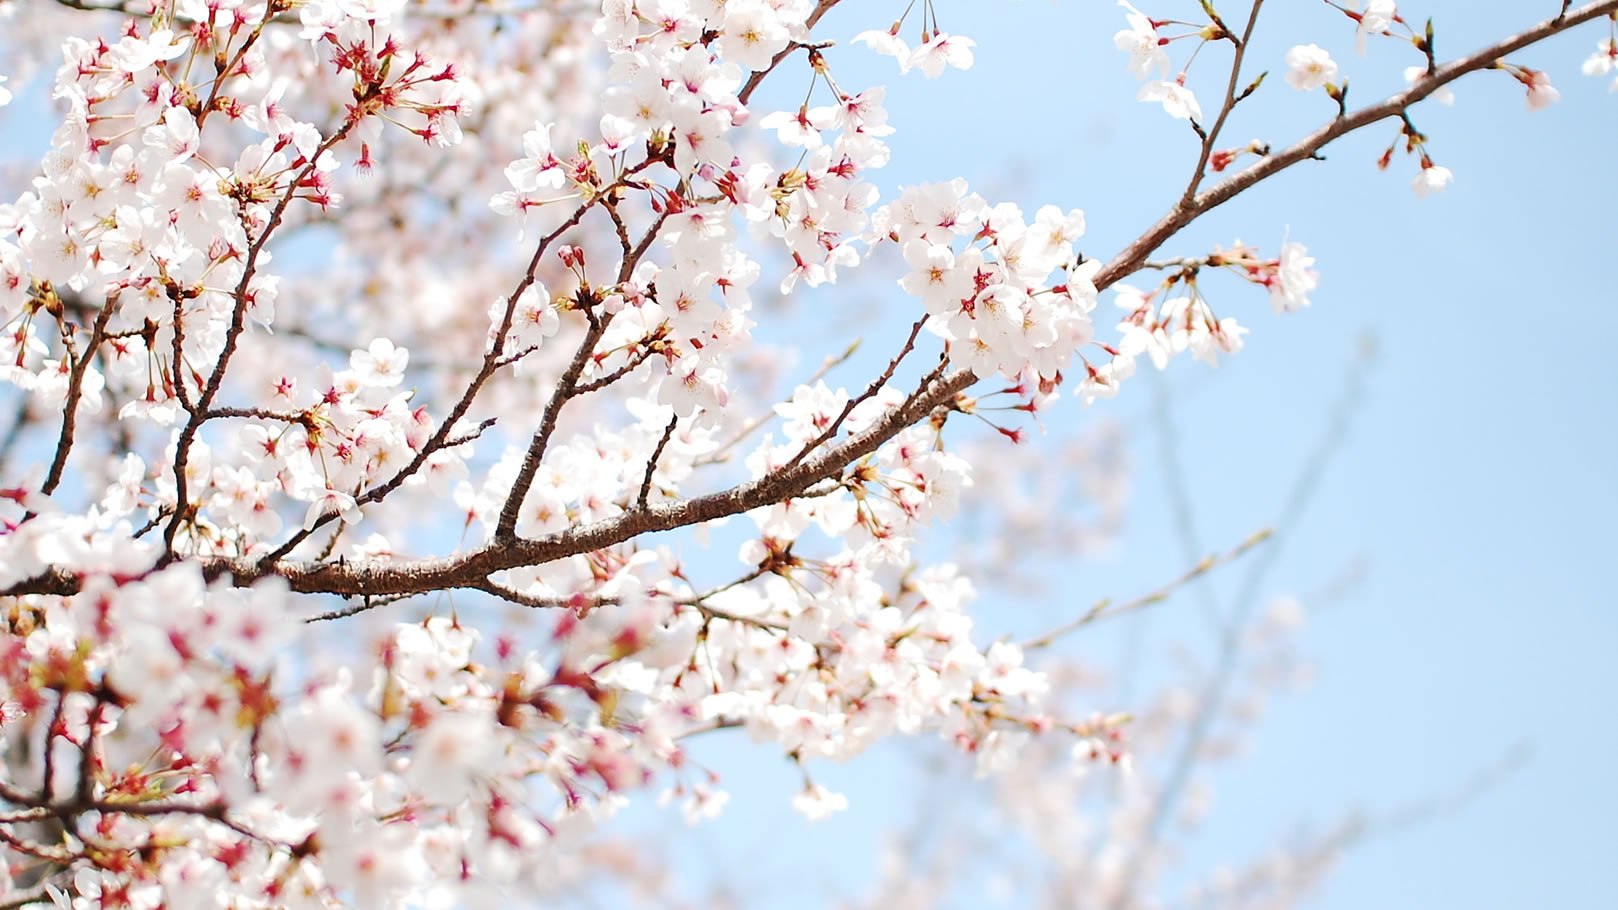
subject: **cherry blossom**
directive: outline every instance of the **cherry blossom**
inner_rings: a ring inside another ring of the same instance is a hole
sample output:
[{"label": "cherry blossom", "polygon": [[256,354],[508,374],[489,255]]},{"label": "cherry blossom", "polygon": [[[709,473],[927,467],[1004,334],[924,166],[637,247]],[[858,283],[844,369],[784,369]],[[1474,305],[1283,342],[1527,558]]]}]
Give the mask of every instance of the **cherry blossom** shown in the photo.
[{"label": "cherry blossom", "polygon": [[793,798],[793,807],[811,821],[818,821],[842,811],[847,811],[848,801],[845,796],[831,792],[822,786],[811,784]]},{"label": "cherry blossom", "polygon": [[1202,120],[1202,110],[1194,94],[1180,82],[1159,80],[1146,83],[1137,94],[1138,100],[1150,102],[1155,101],[1161,103],[1166,113],[1175,118],[1196,121]]},{"label": "cherry blossom", "polygon": [[726,60],[752,70],[763,70],[768,68],[774,56],[787,46],[790,36],[788,25],[789,18],[763,0],[729,0],[724,6],[723,26],[718,42],[718,53]]},{"label": "cherry blossom", "polygon": [[[1604,76],[1618,70],[1618,38],[1607,38],[1598,43],[1596,52],[1591,55],[1582,65],[1582,71],[1585,75],[1594,76]],[[1618,91],[1618,79],[1616,79],[1609,90]]]},{"label": "cherry blossom", "polygon": [[1558,102],[1561,97],[1560,92],[1550,84],[1548,75],[1542,71],[1524,69],[1521,77],[1527,92],[1527,105],[1530,110],[1542,110]]},{"label": "cherry blossom", "polygon": [[909,71],[911,56],[911,48],[899,35],[901,23],[896,22],[889,30],[869,30],[860,33],[853,38],[853,42],[865,44],[879,55],[895,57],[903,71]]},{"label": "cherry blossom", "polygon": [[1167,76],[1170,66],[1169,57],[1163,49],[1163,43],[1152,20],[1125,0],[1119,0],[1119,5],[1124,7],[1130,28],[1117,32],[1113,41],[1118,49],[1131,54],[1130,69],[1140,79],[1147,79],[1153,70],[1157,70],[1160,76]]},{"label": "cherry blossom", "polygon": [[[1364,10],[1351,14],[1358,24],[1356,31],[1357,51],[1362,56],[1366,53],[1368,38],[1373,35],[1388,34],[1398,15],[1395,0],[1367,0]],[[1354,3],[1350,5],[1358,8],[1359,3]]]},{"label": "cherry blossom", "polygon": [[1447,167],[1432,165],[1422,168],[1413,182],[1412,186],[1418,197],[1425,197],[1431,193],[1445,189],[1453,179],[1453,174]]},{"label": "cherry blossom", "polygon": [[1272,304],[1277,313],[1296,309],[1310,305],[1307,295],[1318,287],[1318,277],[1313,268],[1316,260],[1307,254],[1306,248],[1301,244],[1294,242],[1287,242],[1282,245],[1274,281],[1270,287]]},{"label": "cherry blossom", "polygon": [[912,49],[906,63],[906,69],[914,68],[922,71],[925,77],[930,79],[939,77],[946,67],[969,70],[974,60],[971,48],[976,44],[973,40],[963,36],[947,34],[940,32],[921,45]]},{"label": "cherry blossom", "polygon": [[1294,46],[1286,55],[1286,62],[1289,68],[1286,77],[1288,84],[1299,91],[1313,91],[1335,81],[1338,77],[1338,67],[1325,50],[1314,44]]},{"label": "cherry blossom", "polygon": [[[1128,3],[1115,40],[1147,101],[1161,102],[1193,167],[1139,239],[1104,250],[1075,200],[1017,202],[959,177],[891,178],[906,120],[882,85],[860,85],[847,62],[872,51],[930,79],[975,65],[970,6],[922,2],[885,27],[864,5],[798,0],[604,0],[600,4],[426,4],[397,0],[180,0],[170,3],[0,5],[6,87],[54,112],[39,122],[6,122],[38,145],[0,204],[0,387],[17,417],[0,452],[0,740],[0,902],[79,906],[491,906],[513,894],[547,895],[611,866],[591,850],[626,806],[661,799],[694,824],[725,813],[732,794],[689,745],[695,737],[748,737],[803,772],[779,801],[813,820],[859,807],[814,781],[826,761],[849,761],[895,737],[928,737],[990,781],[1014,776],[1037,749],[1079,764],[1128,765],[1125,717],[1062,701],[1063,665],[974,602],[1013,534],[952,558],[939,528],[963,518],[1049,542],[1084,530],[1025,501],[1048,411],[1123,394],[1136,371],[1240,353],[1264,296],[1278,313],[1308,307],[1322,280],[1305,245],[1187,247],[1192,222],[1354,130],[1390,125],[1419,168],[1421,195],[1448,184],[1410,110],[1439,85],[1493,65],[1522,82],[1537,109],[1557,97],[1544,72],[1503,61],[1504,49],[1429,66],[1394,100],[1303,128],[1251,118],[1259,139],[1231,147],[1225,122],[1274,97],[1244,65],[1247,40],[1211,10],[1153,18]],[[1338,68],[1317,44],[1295,45],[1286,79],[1304,91],[1333,84]],[[1070,470],[1112,524],[1123,481],[1084,459]],[[1390,1],[1351,11],[1359,41],[1404,27]],[[849,316],[873,328],[861,352],[822,331]],[[1541,29],[1546,38],[1613,10],[1598,0]],[[1584,70],[1611,73],[1611,40]]]}]

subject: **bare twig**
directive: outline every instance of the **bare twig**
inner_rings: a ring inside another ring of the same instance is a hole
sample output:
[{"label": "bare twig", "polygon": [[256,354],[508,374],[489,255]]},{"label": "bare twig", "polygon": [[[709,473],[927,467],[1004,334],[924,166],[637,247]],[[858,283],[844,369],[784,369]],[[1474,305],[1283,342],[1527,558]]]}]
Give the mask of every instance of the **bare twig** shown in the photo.
[{"label": "bare twig", "polygon": [[407,593],[380,597],[362,596],[360,602],[338,609],[303,618],[303,622],[310,623],[329,621],[350,617],[380,607],[404,600],[417,595],[416,593]]},{"label": "bare twig", "polygon": [[52,494],[60,483],[73,442],[78,407],[82,397],[84,377],[105,335],[107,325],[117,305],[117,295],[111,295],[106,301],[97,316],[83,354],[74,362],[70,373],[62,423],[55,454],[41,490],[46,495]]},{"label": "bare twig", "polygon": [[[1198,189],[1206,176],[1206,170],[1218,139],[1231,113],[1246,94],[1238,95],[1242,67],[1247,49],[1263,4],[1263,0],[1254,0],[1243,33],[1238,40],[1231,36],[1236,41],[1225,97],[1214,123],[1203,138],[1198,161],[1180,203],[1183,206],[1193,203]],[[1230,35],[1229,29],[1220,21],[1219,27]]]},{"label": "bare twig", "polygon": [[1343,395],[1331,412],[1327,427],[1295,479],[1274,528],[1278,539],[1251,562],[1234,598],[1231,614],[1225,622],[1213,678],[1208,683],[1186,736],[1176,752],[1164,784],[1153,801],[1144,836],[1127,861],[1123,875],[1123,885],[1111,907],[1119,907],[1133,896],[1135,885],[1167,823],[1178,806],[1206,740],[1222,708],[1235,677],[1250,616],[1258,604],[1260,588],[1282,550],[1282,542],[1293,531],[1313,497],[1322,488],[1325,471],[1332,458],[1342,450],[1350,418],[1357,412],[1365,364],[1357,358],[1346,371]]},{"label": "bare twig", "polygon": [[653,478],[659,459],[671,438],[677,426],[679,418],[677,414],[672,416],[660,439],[647,463],[643,479],[638,491],[635,503],[635,508],[645,508],[648,500]]},{"label": "bare twig", "polygon": [[[716,463],[725,459],[727,452],[743,441],[775,416],[772,410],[749,420],[732,438],[722,444],[713,452],[696,460],[695,464],[699,466]],[[831,370],[848,361],[863,343],[863,339],[856,339],[840,354],[828,356],[822,364],[803,384],[812,385],[827,375]]]},{"label": "bare twig", "polygon": [[1022,643],[1024,650],[1047,647],[1063,636],[1098,620],[1122,615],[1166,601],[1178,590],[1191,582],[1204,576],[1217,567],[1229,564],[1271,538],[1272,532],[1268,529],[1261,529],[1224,554],[1209,554],[1179,577],[1148,594],[1121,603],[1105,599],[1097,602],[1081,616],[1051,631]]},{"label": "bare twig", "polygon": [[582,395],[604,388],[617,382],[632,372],[652,356],[654,352],[649,343],[651,339],[642,339],[642,347],[638,352],[630,357],[626,363],[613,371],[594,380],[576,385],[575,395]]},{"label": "bare twig", "polygon": [[[1192,560],[1205,546],[1198,529],[1190,491],[1187,485],[1187,473],[1181,459],[1182,447],[1172,413],[1170,388],[1163,375],[1154,372],[1154,403],[1153,414],[1159,437],[1159,455],[1177,542],[1183,559]],[[1197,588],[1204,619],[1216,636],[1220,627],[1219,611],[1208,580],[1203,578]]]},{"label": "bare twig", "polygon": [[15,910],[32,905],[50,905],[54,903],[51,894],[46,885],[42,885],[4,900],[0,900],[0,910]]},{"label": "bare twig", "polygon": [[618,603],[618,598],[593,596],[589,597],[570,596],[566,597],[538,597],[524,593],[501,583],[486,579],[477,588],[509,602],[537,609],[558,609],[567,608],[582,611],[587,611],[600,606],[610,605]]}]

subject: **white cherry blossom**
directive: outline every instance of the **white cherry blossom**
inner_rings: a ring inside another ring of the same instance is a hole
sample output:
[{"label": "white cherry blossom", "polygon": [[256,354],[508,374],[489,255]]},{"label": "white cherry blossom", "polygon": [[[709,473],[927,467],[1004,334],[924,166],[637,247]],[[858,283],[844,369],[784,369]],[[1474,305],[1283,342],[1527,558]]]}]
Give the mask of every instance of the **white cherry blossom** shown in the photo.
[{"label": "white cherry blossom", "polygon": [[1423,168],[1413,182],[1412,186],[1418,197],[1424,197],[1434,192],[1441,191],[1446,188],[1453,178],[1453,174],[1447,167],[1433,165]]},{"label": "white cherry blossom", "polygon": [[1313,91],[1338,80],[1338,67],[1328,53],[1317,45],[1297,45],[1287,52],[1286,59],[1288,70],[1286,77],[1288,84],[1299,91]]},{"label": "white cherry blossom", "polygon": [[[1233,148],[1224,133],[1230,40],[1193,8],[1153,17],[1123,2],[1126,29],[1114,35],[1147,99],[1194,126],[1159,130],[1163,147],[1208,167],[1160,186],[1171,207],[1131,246],[1110,225],[1094,240],[1075,200],[1021,200],[943,173],[907,186],[886,176],[908,122],[881,86],[858,85],[826,5],[804,0],[634,0],[532,5],[345,0],[181,0],[106,20],[62,4],[0,4],[5,89],[30,95],[3,115],[29,151],[0,206],[0,381],[9,413],[0,478],[0,901],[145,907],[495,906],[517,894],[545,902],[610,869],[615,815],[658,794],[693,824],[727,813],[731,795],[692,738],[744,736],[802,768],[781,800],[813,820],[858,807],[815,782],[821,761],[847,761],[898,736],[932,737],[1002,783],[1035,751],[1126,765],[1120,719],[1068,715],[1062,663],[1009,637],[1005,617],[975,606],[974,572],[1035,564],[1004,541],[1068,539],[1043,486],[1033,506],[1014,508],[1038,433],[1066,390],[1087,404],[1123,393],[1135,370],[1238,353],[1260,288],[1278,312],[1307,307],[1321,280],[1303,244],[1196,248],[1192,223],[1280,166],[1319,155],[1326,132],[1265,123],[1264,140]],[[932,3],[887,26],[858,3],[838,9],[855,42],[929,78],[974,65],[969,7]],[[1448,184],[1411,110],[1377,118],[1421,164],[1419,195]],[[993,506],[1004,539],[952,557],[938,542],[945,522],[973,523]],[[1317,44],[1296,45],[1286,78],[1301,90],[1336,84],[1338,69]],[[1404,30],[1390,1],[1353,11],[1359,38]],[[1537,109],[1557,97],[1542,72],[1502,60]],[[1060,466],[1115,499],[1123,481]],[[1610,39],[1584,69],[1603,78],[1614,70]],[[1242,116],[1270,99],[1261,85],[1242,97]],[[1110,289],[1118,318],[1095,314]]]},{"label": "white cherry blossom", "polygon": [[1161,103],[1166,113],[1175,118],[1196,121],[1202,120],[1202,110],[1193,92],[1179,82],[1159,80],[1148,82],[1137,93],[1137,100],[1150,102],[1155,101]]}]

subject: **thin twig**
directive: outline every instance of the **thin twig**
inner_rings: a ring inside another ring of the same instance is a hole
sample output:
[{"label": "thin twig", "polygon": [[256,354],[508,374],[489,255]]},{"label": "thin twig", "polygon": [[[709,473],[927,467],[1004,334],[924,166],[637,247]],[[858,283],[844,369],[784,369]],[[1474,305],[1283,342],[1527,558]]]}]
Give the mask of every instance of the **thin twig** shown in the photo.
[{"label": "thin twig", "polygon": [[[774,56],[768,66],[763,70],[752,73],[746,81],[737,96],[740,103],[745,107],[753,94],[771,72],[798,48],[811,48],[815,46],[793,42]],[[805,20],[803,31],[809,33],[823,16],[842,0],[821,0]]]},{"label": "thin twig", "polygon": [[803,446],[782,468],[789,469],[797,465],[814,450],[837,434],[848,417],[856,408],[879,393],[891,379],[903,359],[913,351],[916,340],[929,317],[923,314],[913,325],[900,351],[892,358],[883,372],[867,386],[863,392],[848,401],[834,420],[818,435]]},{"label": "thin twig", "polygon": [[1234,680],[1250,615],[1257,605],[1259,591],[1283,548],[1282,544],[1295,528],[1317,492],[1322,488],[1324,475],[1331,459],[1343,449],[1350,419],[1358,410],[1365,364],[1357,357],[1345,373],[1343,394],[1331,412],[1328,424],[1295,480],[1274,526],[1277,539],[1251,562],[1234,599],[1232,613],[1224,625],[1216,667],[1185,738],[1177,750],[1164,785],[1155,798],[1142,841],[1128,858],[1115,907],[1130,899],[1145,864],[1189,784],[1191,774]]},{"label": "thin twig", "polygon": [[[749,420],[732,438],[722,444],[713,452],[695,461],[696,467],[724,461],[726,453],[770,421],[775,415],[772,410]],[[863,339],[855,339],[841,354],[828,356],[817,371],[801,384],[813,385],[825,377],[833,369],[849,360],[863,343]]]},{"label": "thin twig", "polygon": [[567,608],[582,611],[588,611],[600,606],[614,605],[619,602],[618,598],[597,596],[539,597],[522,592],[501,583],[486,579],[477,586],[480,590],[510,602],[536,609],[556,609]]},{"label": "thin twig", "polygon": [[640,341],[642,346],[639,351],[630,357],[626,363],[613,371],[594,380],[579,384],[575,390],[575,395],[582,395],[599,390],[615,383],[631,373],[650,358],[654,352],[650,345],[651,338],[645,338]]},{"label": "thin twig", "polygon": [[78,407],[83,391],[83,381],[91,362],[104,338],[108,323],[117,305],[118,296],[114,294],[109,296],[97,316],[84,352],[73,364],[70,374],[61,429],[55,455],[40,491],[47,495],[53,493],[61,481],[68,457],[73,444]]},{"label": "thin twig", "polygon": [[1067,634],[1100,620],[1122,615],[1167,601],[1175,592],[1189,583],[1206,575],[1214,569],[1235,561],[1273,536],[1269,529],[1261,529],[1224,554],[1209,554],[1178,578],[1149,593],[1128,601],[1116,602],[1106,599],[1099,600],[1081,616],[1040,636],[1023,642],[1020,646],[1026,650],[1048,647]]},{"label": "thin twig", "polygon": [[[590,383],[587,388],[581,388],[579,381],[612,317],[612,313],[598,314],[594,309],[586,309],[590,327],[542,413],[541,424],[533,436],[510,492],[502,505],[494,535],[495,541],[508,541],[515,538],[515,528],[521,508],[540,466],[561,409],[571,399],[602,387],[597,383]],[[619,269],[618,281],[620,285],[629,280],[642,257],[647,253],[673,209],[666,206],[635,247],[629,248],[626,233],[622,239],[626,252]],[[615,222],[619,216],[614,208],[612,214]]]},{"label": "thin twig", "polygon": [[648,500],[654,474],[659,460],[664,450],[671,438],[677,426],[679,418],[676,413],[671,418],[651,456],[648,460],[635,503],[635,508],[644,508]]},{"label": "thin twig", "polygon": [[540,425],[532,437],[512,487],[501,508],[494,536],[497,541],[515,539],[515,529],[523,504],[537,474],[563,406],[578,395],[578,382],[598,343],[605,333],[613,314],[596,315],[593,311],[586,311],[590,318],[590,324],[571,361],[559,380],[543,411]]},{"label": "thin twig", "polygon": [[0,900],[0,910],[14,910],[36,904],[43,905],[49,905],[54,902],[47,885],[43,884],[33,889],[4,900]]},{"label": "thin twig", "polygon": [[363,595],[360,602],[341,608],[307,617],[302,620],[305,624],[347,618],[367,611],[401,601],[418,595],[415,592],[375,597]]},{"label": "thin twig", "polygon": [[[1203,138],[1198,161],[1181,200],[1182,206],[1193,203],[1198,189],[1206,175],[1206,170],[1218,139],[1230,115],[1245,95],[1239,96],[1237,90],[1240,81],[1243,62],[1263,4],[1263,0],[1254,0],[1243,34],[1237,39],[1232,35],[1235,45],[1225,97],[1214,123]],[[1231,34],[1226,26],[1215,17],[1221,29],[1227,34]]]},{"label": "thin twig", "polygon": [[[1173,417],[1169,385],[1162,374],[1153,371],[1154,397],[1153,417],[1158,431],[1160,460],[1177,542],[1183,559],[1190,560],[1205,548],[1198,528],[1191,493],[1187,486],[1187,472],[1181,460],[1182,446]],[[1216,636],[1220,628],[1219,609],[1208,581],[1205,577],[1197,587],[1204,620]]]}]

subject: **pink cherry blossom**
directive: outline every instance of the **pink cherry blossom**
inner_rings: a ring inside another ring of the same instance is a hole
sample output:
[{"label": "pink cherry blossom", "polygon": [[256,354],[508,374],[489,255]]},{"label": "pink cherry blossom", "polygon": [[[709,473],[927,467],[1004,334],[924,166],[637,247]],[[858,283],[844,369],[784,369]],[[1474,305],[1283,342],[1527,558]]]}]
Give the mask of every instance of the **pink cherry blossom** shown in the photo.
[{"label": "pink cherry blossom", "polygon": [[[1043,646],[1088,621],[1019,643],[1004,612],[973,602],[998,574],[1033,578],[1108,537],[1128,488],[1123,456],[1046,457],[1058,407],[1132,395],[1136,369],[1189,369],[1242,351],[1260,294],[1279,312],[1327,302],[1309,249],[1209,243],[1198,219],[1362,127],[1392,134],[1380,164],[1407,153],[1423,196],[1453,179],[1432,157],[1442,135],[1407,98],[1437,84],[1421,66],[1413,91],[1299,124],[1267,120],[1271,95],[1210,7],[1149,15],[1127,2],[1114,40],[1149,100],[1183,123],[1118,127],[1131,156],[1184,156],[1186,167],[1142,183],[1165,208],[1123,221],[1076,207],[1104,173],[1078,175],[1064,200],[1021,199],[1022,188],[914,170],[913,119],[849,64],[870,50],[930,79],[977,63],[973,4],[922,3],[888,12],[802,0],[637,0],[525,5],[389,0],[180,0],[103,15],[68,4],[0,4],[14,181],[0,205],[0,381],[8,404],[0,476],[0,903],[143,907],[495,906],[515,895],[565,900],[643,859],[613,845],[624,807],[662,801],[689,824],[731,812],[732,791],[695,742],[745,737],[797,774],[778,800],[813,821],[861,807],[818,783],[821,769],[908,736],[931,738],[996,787],[1070,793],[1031,763],[1130,766],[1125,720],[1070,683],[1084,669]],[[1302,91],[1341,81],[1325,46],[1348,37],[1343,16],[1339,35],[1298,24],[1285,78]],[[1559,97],[1543,73],[1508,61],[1518,38],[1433,69],[1447,79],[1490,67],[1518,79],[1536,109]],[[1068,805],[1046,795],[1007,804],[1040,816],[1019,850],[1069,838]],[[1360,40],[1408,30],[1391,1],[1346,9]],[[1140,831],[1151,804],[1123,781],[1108,838]],[[1067,890],[1110,904],[1127,866]],[[979,128],[965,103],[946,106],[945,136]],[[1089,141],[1035,122],[1023,143]],[[1608,39],[1583,68],[1605,78],[1618,60]],[[1139,727],[1186,713],[1171,699]],[[979,538],[948,548],[950,521]],[[1253,634],[1282,632],[1286,609]]]}]

